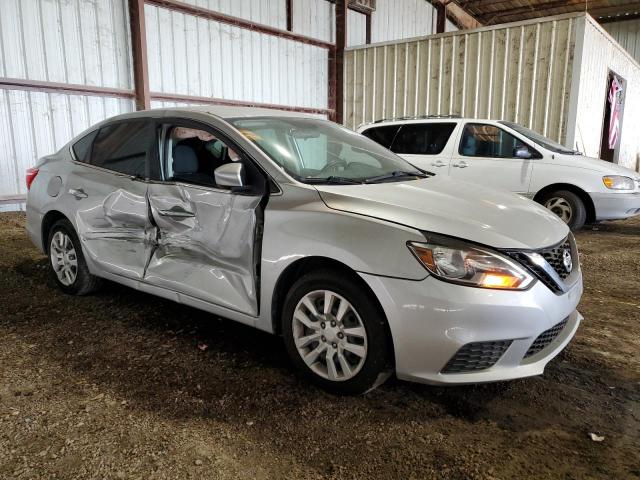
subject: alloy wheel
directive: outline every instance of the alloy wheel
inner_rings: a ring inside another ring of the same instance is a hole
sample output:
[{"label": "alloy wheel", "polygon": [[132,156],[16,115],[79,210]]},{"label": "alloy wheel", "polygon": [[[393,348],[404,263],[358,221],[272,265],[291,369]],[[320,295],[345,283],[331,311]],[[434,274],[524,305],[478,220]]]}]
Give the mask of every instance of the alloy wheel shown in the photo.
[{"label": "alloy wheel", "polygon": [[552,197],[547,200],[544,204],[544,206],[555,214],[562,219],[565,223],[569,224],[573,216],[573,211],[572,207],[568,201],[564,198],[560,197]]},{"label": "alloy wheel", "polygon": [[305,364],[315,373],[321,377],[333,381],[344,381],[353,378],[361,369],[365,362],[367,354],[367,334],[361,318],[351,303],[343,297],[329,290],[317,290],[306,294],[298,303],[293,314],[293,338],[298,352]]},{"label": "alloy wheel", "polygon": [[60,282],[65,286],[70,286],[75,282],[78,271],[78,261],[75,249],[71,238],[61,230],[55,232],[52,238],[50,248],[50,257],[53,268]]}]

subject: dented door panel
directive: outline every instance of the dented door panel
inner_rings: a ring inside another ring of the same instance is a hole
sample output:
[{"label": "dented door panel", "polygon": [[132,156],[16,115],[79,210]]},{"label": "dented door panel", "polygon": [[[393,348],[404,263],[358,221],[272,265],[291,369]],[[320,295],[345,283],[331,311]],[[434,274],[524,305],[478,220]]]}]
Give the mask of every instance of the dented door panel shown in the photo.
[{"label": "dented door panel", "polygon": [[83,244],[85,256],[92,271],[102,271],[140,280],[143,278],[144,270],[156,233],[148,213],[147,195],[147,184],[129,177],[86,166],[78,166],[76,170],[69,175],[65,193],[76,206],[75,221],[78,234]]},{"label": "dented door panel", "polygon": [[262,197],[240,195],[218,190],[178,184],[149,184],[149,203],[153,220],[158,228],[156,243],[145,273],[145,282],[177,291],[193,297],[251,315],[258,315],[254,250],[256,230],[256,210],[259,206]]}]

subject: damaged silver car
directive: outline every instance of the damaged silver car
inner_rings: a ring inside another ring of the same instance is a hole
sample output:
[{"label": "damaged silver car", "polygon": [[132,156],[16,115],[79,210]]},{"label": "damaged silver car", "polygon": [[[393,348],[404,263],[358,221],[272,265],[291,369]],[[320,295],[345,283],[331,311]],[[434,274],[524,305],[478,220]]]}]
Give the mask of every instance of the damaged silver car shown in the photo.
[{"label": "damaged silver car", "polygon": [[503,380],[541,374],[546,364],[565,347],[575,333],[582,318],[576,309],[582,293],[582,280],[575,241],[565,224],[544,208],[524,198],[426,173],[370,140],[332,122],[297,113],[237,107],[200,107],[137,112],[112,118],[94,126],[28,171],[27,230],[33,242],[48,256],[53,277],[64,292],[78,296],[92,292],[106,279],[281,335],[294,365],[306,376],[332,392],[350,394],[365,392],[381,383],[392,372],[402,379],[437,384],[455,384]]}]

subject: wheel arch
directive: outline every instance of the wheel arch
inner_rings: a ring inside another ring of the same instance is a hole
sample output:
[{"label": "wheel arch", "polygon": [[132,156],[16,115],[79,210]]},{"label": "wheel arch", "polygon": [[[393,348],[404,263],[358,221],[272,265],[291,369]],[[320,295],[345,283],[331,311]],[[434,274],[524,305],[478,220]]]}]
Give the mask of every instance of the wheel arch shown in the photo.
[{"label": "wheel arch", "polygon": [[339,261],[328,257],[318,256],[309,256],[297,260],[288,265],[280,275],[276,283],[272,296],[271,313],[272,329],[273,333],[280,336],[282,332],[281,318],[285,299],[287,294],[295,282],[302,276],[310,272],[318,270],[330,270],[347,275],[354,279],[373,300],[384,321],[385,328],[389,341],[389,358],[394,361],[395,355],[393,339],[387,318],[384,310],[378,298],[370,287],[354,269]]},{"label": "wheel arch", "polygon": [[57,221],[64,219],[70,221],[68,217],[60,211],[56,210],[49,210],[44,216],[41,223],[41,232],[42,242],[44,253],[48,255],[49,251],[48,239],[50,230]]},{"label": "wheel arch", "polygon": [[576,185],[565,183],[554,183],[541,189],[534,195],[533,200],[541,204],[545,196],[555,191],[562,190],[570,191],[578,196],[582,201],[585,207],[587,215],[586,223],[591,223],[595,222],[596,216],[595,207],[593,201],[588,193],[584,190]]}]

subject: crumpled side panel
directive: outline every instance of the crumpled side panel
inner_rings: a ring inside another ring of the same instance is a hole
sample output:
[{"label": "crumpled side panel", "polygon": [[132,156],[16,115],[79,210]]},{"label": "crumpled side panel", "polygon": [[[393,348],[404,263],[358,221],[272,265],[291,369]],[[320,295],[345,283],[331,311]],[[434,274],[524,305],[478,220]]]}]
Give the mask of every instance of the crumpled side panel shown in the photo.
[{"label": "crumpled side panel", "polygon": [[[194,297],[252,315],[257,314],[257,298],[253,256],[256,225],[255,211],[262,198],[177,185],[150,185],[149,190],[149,200],[153,218],[159,230],[156,248],[146,269],[145,280],[150,283],[172,289]],[[192,217],[173,216],[160,213],[177,210],[193,213]]]}]

